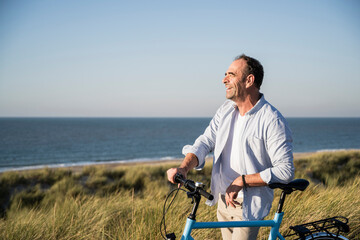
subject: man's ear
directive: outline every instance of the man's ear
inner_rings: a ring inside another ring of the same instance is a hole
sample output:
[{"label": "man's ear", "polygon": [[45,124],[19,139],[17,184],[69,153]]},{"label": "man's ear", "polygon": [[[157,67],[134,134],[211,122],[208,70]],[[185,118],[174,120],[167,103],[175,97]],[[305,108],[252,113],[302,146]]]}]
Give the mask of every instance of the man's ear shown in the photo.
[{"label": "man's ear", "polygon": [[248,88],[254,85],[255,83],[255,76],[253,74],[249,74],[246,79],[246,88]]}]

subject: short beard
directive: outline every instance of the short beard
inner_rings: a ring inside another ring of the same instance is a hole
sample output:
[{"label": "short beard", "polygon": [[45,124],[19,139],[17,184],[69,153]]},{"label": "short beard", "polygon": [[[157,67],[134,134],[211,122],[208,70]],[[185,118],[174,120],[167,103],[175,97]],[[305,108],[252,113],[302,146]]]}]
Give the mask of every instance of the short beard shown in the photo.
[{"label": "short beard", "polygon": [[237,100],[244,101],[246,96],[245,85],[246,78],[245,76],[239,81],[241,82],[237,83],[237,87],[236,90],[235,95],[234,95],[232,100]]}]

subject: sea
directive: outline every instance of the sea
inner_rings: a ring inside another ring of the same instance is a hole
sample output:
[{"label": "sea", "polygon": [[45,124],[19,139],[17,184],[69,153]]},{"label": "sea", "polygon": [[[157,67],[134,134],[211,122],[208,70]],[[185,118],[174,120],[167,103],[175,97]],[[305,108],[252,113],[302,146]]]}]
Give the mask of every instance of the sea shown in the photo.
[{"label": "sea", "polygon": [[[205,130],[211,119],[207,118],[0,118],[0,172],[15,170],[22,170],[49,167],[61,167],[96,164],[153,161],[177,159],[182,158],[182,147],[187,144],[192,144],[197,137]],[[344,150],[345,149],[360,149],[360,118],[286,118],[293,133],[293,147],[295,153]]]}]

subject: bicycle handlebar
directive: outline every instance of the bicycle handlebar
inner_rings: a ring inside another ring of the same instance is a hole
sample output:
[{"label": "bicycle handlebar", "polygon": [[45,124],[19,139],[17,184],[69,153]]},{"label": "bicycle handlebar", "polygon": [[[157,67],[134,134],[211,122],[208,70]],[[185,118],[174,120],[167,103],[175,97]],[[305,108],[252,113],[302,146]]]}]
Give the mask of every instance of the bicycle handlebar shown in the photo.
[{"label": "bicycle handlebar", "polygon": [[204,190],[202,187],[196,186],[196,185],[193,180],[186,179],[180,174],[176,174],[174,178],[174,181],[177,183],[183,184],[185,188],[192,192],[197,192],[209,200],[213,200],[214,199],[213,195],[212,195]]}]

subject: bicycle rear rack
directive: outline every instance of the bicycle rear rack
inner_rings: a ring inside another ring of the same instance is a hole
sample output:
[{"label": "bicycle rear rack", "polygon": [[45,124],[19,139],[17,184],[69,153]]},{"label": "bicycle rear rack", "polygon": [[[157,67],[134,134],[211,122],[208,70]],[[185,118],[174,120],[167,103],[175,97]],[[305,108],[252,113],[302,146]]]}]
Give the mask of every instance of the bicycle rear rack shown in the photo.
[{"label": "bicycle rear rack", "polygon": [[[288,235],[284,237],[287,237],[297,235],[301,238],[299,239],[305,239],[305,237],[309,236],[313,236],[313,234],[320,232],[326,232],[330,236],[334,236],[334,235],[338,236],[340,232],[344,232],[346,233],[350,231],[348,224],[348,219],[344,217],[338,216],[330,218],[324,219],[317,221],[303,224],[294,226],[289,227],[296,233],[291,233]],[[337,229],[336,233],[332,232],[330,234],[329,229]]]}]

